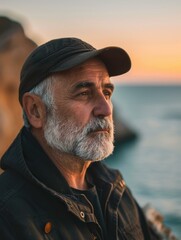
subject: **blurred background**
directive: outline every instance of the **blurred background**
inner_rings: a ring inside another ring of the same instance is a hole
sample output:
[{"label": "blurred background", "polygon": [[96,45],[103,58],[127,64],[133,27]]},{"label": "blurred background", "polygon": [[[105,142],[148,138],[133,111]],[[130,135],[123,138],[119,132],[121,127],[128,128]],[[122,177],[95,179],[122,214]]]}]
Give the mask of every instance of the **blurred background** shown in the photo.
[{"label": "blurred background", "polygon": [[105,161],[109,166],[120,169],[126,182],[142,207],[149,203],[163,215],[165,224],[169,226],[177,236],[181,238],[181,156],[181,30],[181,0],[142,0],[138,1],[130,0],[102,0],[82,1],[56,0],[52,1],[42,0],[37,1],[33,0],[28,2],[20,0],[1,0],[0,9],[0,157],[1,157],[18,132],[22,125],[21,109],[17,99],[17,93],[19,82],[19,75],[21,67],[26,57],[36,46],[54,38],[67,37],[78,37],[88,42],[97,48],[108,46],[120,46],[128,52],[132,60],[132,68],[130,72],[124,75],[112,78],[116,87],[113,99],[115,111],[114,117],[115,119],[116,137],[114,154]]}]

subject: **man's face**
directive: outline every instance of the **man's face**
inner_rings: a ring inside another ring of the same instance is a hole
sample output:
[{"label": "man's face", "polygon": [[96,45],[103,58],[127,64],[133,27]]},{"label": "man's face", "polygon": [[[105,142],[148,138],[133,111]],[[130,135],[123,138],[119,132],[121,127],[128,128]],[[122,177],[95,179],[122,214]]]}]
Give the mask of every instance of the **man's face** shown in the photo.
[{"label": "man's face", "polygon": [[103,63],[96,59],[92,59],[77,67],[63,73],[59,73],[55,75],[56,80],[53,88],[54,106],[51,112],[47,117],[47,121],[45,125],[44,134],[47,143],[53,148],[61,152],[65,152],[81,158],[81,159],[95,161],[102,160],[113,152],[113,132],[112,109],[111,97],[113,90],[113,86],[110,82],[108,73]]}]

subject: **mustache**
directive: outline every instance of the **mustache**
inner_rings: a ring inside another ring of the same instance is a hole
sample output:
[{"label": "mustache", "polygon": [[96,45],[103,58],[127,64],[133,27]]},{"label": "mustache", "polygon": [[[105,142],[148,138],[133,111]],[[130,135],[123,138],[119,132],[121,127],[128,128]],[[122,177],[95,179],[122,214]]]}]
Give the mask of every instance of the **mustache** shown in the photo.
[{"label": "mustache", "polygon": [[111,121],[108,119],[92,119],[84,128],[85,132],[86,130],[85,134],[88,134],[95,131],[102,130],[106,129],[107,130],[110,132],[113,128],[113,124],[112,121]]}]

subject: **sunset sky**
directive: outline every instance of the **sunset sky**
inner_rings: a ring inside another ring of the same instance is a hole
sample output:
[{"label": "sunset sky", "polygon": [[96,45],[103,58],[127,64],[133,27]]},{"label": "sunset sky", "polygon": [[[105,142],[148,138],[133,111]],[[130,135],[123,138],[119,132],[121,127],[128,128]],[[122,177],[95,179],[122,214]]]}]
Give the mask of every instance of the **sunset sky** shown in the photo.
[{"label": "sunset sky", "polygon": [[118,77],[123,83],[170,83],[177,83],[181,84],[181,0],[141,0],[137,1],[133,0],[93,0],[89,1],[83,0],[54,0],[50,1],[44,0],[33,0],[29,1],[19,0],[1,0],[0,7],[0,14],[5,15],[22,23],[26,31],[27,35],[39,44],[54,38],[72,36],[81,38],[98,48],[115,45],[124,48],[129,54],[132,60],[132,68],[129,73]]}]

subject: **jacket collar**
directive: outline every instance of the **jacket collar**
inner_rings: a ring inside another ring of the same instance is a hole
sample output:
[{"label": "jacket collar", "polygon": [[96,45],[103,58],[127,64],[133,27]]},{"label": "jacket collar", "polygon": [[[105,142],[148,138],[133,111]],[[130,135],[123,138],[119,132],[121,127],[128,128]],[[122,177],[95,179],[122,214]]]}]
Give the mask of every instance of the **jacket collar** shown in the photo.
[{"label": "jacket collar", "polygon": [[57,192],[67,193],[68,194],[70,193],[70,189],[65,179],[45,153],[42,148],[38,142],[31,133],[31,132],[24,127],[20,132],[10,147],[7,151],[2,158],[1,163],[1,167],[5,170],[10,168],[14,170],[30,180],[38,183],[42,183],[44,185],[48,188],[52,189]]}]

